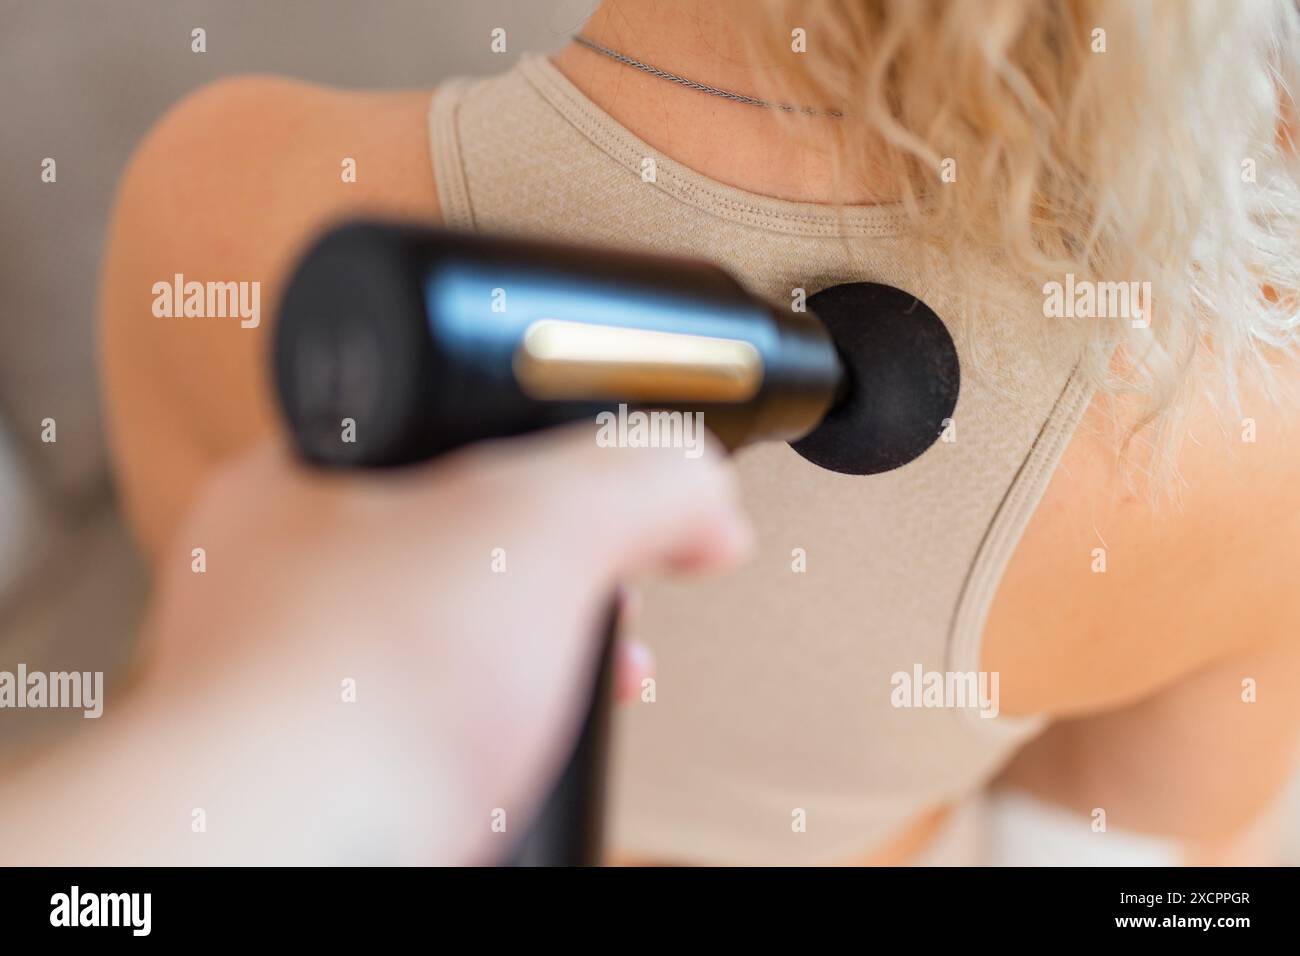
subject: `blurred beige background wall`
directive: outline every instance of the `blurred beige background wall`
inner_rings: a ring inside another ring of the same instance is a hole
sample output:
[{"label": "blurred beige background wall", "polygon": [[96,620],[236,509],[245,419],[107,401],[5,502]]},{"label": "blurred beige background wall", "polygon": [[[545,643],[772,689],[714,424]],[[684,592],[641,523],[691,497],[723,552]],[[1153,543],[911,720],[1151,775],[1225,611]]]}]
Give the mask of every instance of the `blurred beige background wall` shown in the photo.
[{"label": "blurred beige background wall", "polygon": [[[135,145],[163,111],[193,89],[218,78],[245,73],[277,73],[322,83],[361,88],[431,88],[449,75],[494,73],[510,67],[521,51],[549,52],[559,47],[595,7],[595,0],[0,0],[0,409],[0,669],[12,670],[20,660],[33,669],[92,669],[120,675],[138,622],[145,579],[115,511],[99,410],[94,318],[99,262],[115,186]],[[0,728],[0,751],[68,711],[13,711]],[[489,36],[496,26],[507,30],[507,53],[491,53]],[[57,183],[40,181],[44,158],[56,159]],[[205,29],[207,52],[191,52],[191,30]],[[55,419],[57,442],[42,443],[42,420]]]}]

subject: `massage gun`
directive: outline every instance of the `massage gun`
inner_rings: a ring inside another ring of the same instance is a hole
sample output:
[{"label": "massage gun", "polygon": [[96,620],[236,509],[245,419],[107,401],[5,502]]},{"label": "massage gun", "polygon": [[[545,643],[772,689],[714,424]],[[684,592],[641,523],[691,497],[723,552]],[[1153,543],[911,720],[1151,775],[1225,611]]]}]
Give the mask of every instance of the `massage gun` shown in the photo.
[{"label": "massage gun", "polygon": [[[330,231],[307,252],[286,288],[275,333],[274,370],[283,412],[300,455],[313,464],[338,467],[389,467],[423,461],[478,440],[510,436],[589,418],[618,407],[703,413],[703,423],[730,449],[762,440],[784,441],[814,465],[851,475],[869,475],[900,467],[920,455],[937,439],[956,406],[960,377],[955,345],[941,320],[919,299],[894,287],[864,282],[832,286],[807,297],[805,312],[773,306],[752,295],[720,267],[688,259],[358,222]],[[528,864],[599,863],[612,623],[586,721],[569,762],[513,862]]]}]

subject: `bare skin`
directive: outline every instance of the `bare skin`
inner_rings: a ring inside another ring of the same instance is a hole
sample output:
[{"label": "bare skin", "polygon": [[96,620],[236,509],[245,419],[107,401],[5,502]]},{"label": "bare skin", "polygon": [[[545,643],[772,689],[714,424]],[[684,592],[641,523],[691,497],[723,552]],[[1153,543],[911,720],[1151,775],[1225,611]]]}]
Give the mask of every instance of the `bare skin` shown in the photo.
[{"label": "bare skin", "polygon": [[[1271,805],[1293,768],[1300,709],[1300,592],[1291,585],[1300,513],[1293,477],[1300,469],[1296,424],[1261,398],[1247,393],[1244,414],[1256,420],[1257,442],[1241,443],[1237,425],[1221,426],[1208,406],[1195,409],[1180,469],[1185,485],[1178,504],[1153,505],[1145,494],[1126,491],[1116,471],[1114,445],[1095,410],[1071,444],[1002,581],[984,633],[982,668],[1001,672],[1002,711],[1009,714],[1047,713],[1059,721],[1006,770],[1006,781],[1084,814],[1103,806],[1111,825],[1173,837],[1199,862],[1239,860],[1242,837]],[[236,323],[168,323],[150,318],[151,283],[180,271],[201,279],[261,278],[268,315],[296,252],[325,222],[360,212],[436,222],[438,206],[425,137],[429,92],[350,93],[264,77],[209,87],[168,113],[141,147],[122,186],[103,285],[104,344],[111,423],[126,500],[138,531],[159,562],[182,560],[159,546],[188,511],[198,483],[213,466],[267,434],[274,420],[265,374],[269,329],[241,330]],[[833,197],[830,162],[763,111],[719,100],[629,70],[581,48],[568,47],[555,62],[586,94],[652,146],[710,177],[747,190],[793,200],[828,201]],[[747,91],[758,86],[731,31],[742,15],[718,16],[702,32],[693,12],[664,16],[662,3],[653,12],[636,5],[598,11],[583,32],[640,58],[720,87]],[[899,863],[920,849],[943,818],[944,807],[928,810],[866,863]],[[342,184],[339,163],[347,155],[358,160],[358,183]],[[1107,573],[1092,572],[1093,548],[1107,548]],[[1258,703],[1242,703],[1242,680],[1257,681]],[[859,201],[888,199],[891,187],[882,181]]]}]

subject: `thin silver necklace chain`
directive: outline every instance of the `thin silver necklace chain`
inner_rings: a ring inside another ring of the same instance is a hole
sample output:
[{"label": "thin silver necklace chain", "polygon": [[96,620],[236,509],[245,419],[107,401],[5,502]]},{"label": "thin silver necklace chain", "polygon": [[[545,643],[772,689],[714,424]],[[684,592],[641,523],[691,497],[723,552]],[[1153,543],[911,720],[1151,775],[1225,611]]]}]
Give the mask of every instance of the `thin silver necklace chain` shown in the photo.
[{"label": "thin silver necklace chain", "polygon": [[769,101],[735,92],[718,89],[658,68],[602,45],[578,33],[573,38],[574,42],[623,64],[657,77],[668,80],[684,87],[742,104],[814,116],[843,117],[842,112],[797,106]]}]

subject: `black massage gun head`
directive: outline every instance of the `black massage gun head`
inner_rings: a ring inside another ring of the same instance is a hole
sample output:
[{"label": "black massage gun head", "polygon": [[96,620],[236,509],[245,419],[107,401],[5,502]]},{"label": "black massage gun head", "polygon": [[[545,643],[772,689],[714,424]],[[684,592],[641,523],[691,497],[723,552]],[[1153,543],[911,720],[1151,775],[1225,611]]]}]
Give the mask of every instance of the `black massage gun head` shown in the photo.
[{"label": "black massage gun head", "polygon": [[839,352],[847,377],[840,401],[811,433],[790,444],[802,457],[822,467],[845,474],[872,475],[901,467],[922,454],[939,438],[955,410],[960,386],[960,369],[955,345],[945,325],[929,307],[912,295],[894,287],[866,282],[835,285],[810,296],[807,305],[827,328]]}]

